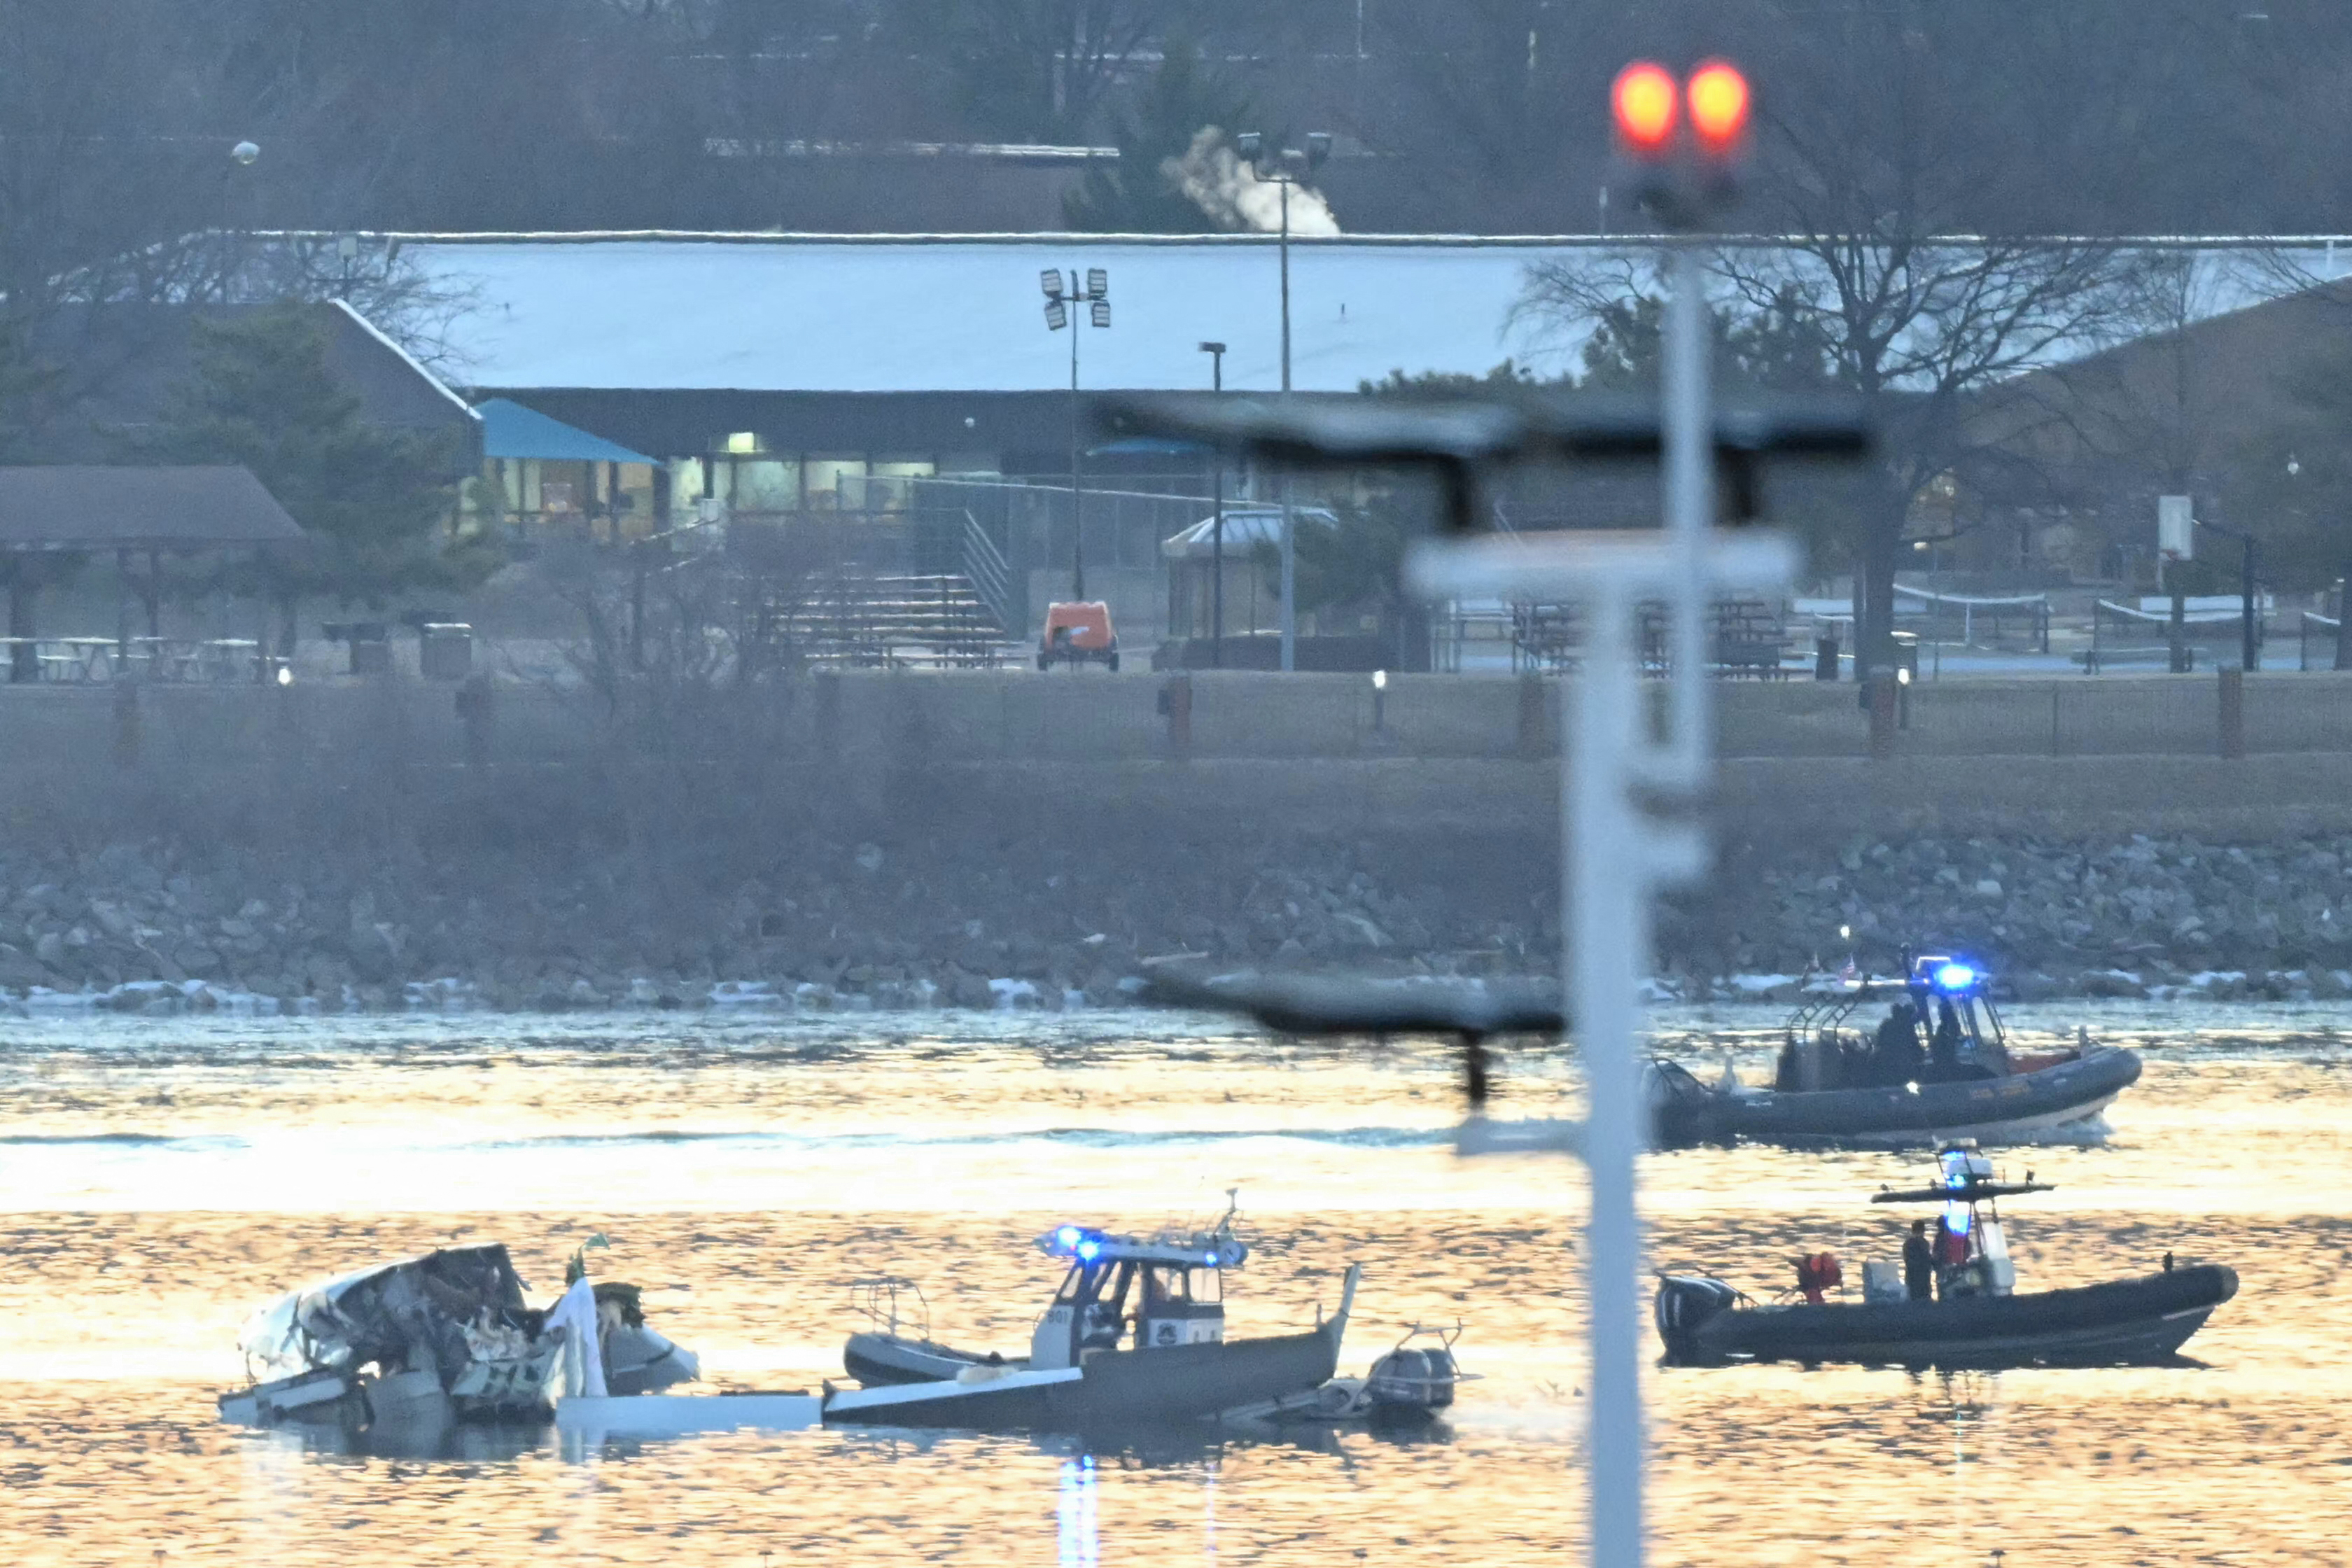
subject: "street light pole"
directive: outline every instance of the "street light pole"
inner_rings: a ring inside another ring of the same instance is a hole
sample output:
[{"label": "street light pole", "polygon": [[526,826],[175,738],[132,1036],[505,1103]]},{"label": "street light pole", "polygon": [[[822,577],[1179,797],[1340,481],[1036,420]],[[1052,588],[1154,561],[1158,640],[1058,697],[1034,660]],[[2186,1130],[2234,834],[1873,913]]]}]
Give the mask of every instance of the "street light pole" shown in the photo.
[{"label": "street light pole", "polygon": [[1044,313],[1049,331],[1062,331],[1066,325],[1071,332],[1070,383],[1070,456],[1073,511],[1073,600],[1083,602],[1086,598],[1084,575],[1078,336],[1086,323],[1106,330],[1111,323],[1106,268],[1088,268],[1083,276],[1073,267],[1066,281],[1059,268],[1045,268],[1039,276],[1045,300]]},{"label": "street light pole", "polygon": [[1069,435],[1073,528],[1073,602],[1086,601],[1084,572],[1079,378],[1079,329],[1075,319],[1070,327],[1070,381]]},{"label": "street light pole", "polygon": [[[1223,452],[1213,449],[1213,520],[1212,667],[1222,668],[1223,614]],[[1213,357],[1213,393],[1222,393],[1222,357],[1227,345],[1220,342],[1202,342],[1200,349]]]},{"label": "street light pole", "polygon": [[[1279,497],[1281,512],[1279,546],[1280,668],[1285,672],[1295,672],[1297,628],[1296,605],[1296,540],[1292,479],[1287,467],[1281,471]],[[1280,231],[1278,242],[1280,279],[1281,362],[1281,391],[1286,403],[1292,391],[1290,293],[1288,258],[1290,178],[1280,182]]]},{"label": "street light pole", "polygon": [[[243,271],[251,240],[258,221],[257,198],[252,194],[253,177],[245,175],[240,182],[246,188],[239,195],[245,208],[244,220],[233,243],[220,285],[223,303],[234,303],[237,280]],[[251,140],[241,140],[231,148],[228,157],[236,170],[249,170],[258,159],[261,149]],[[238,176],[233,174],[228,177],[238,181]]]},{"label": "street light pole", "polygon": [[[1304,152],[1286,148],[1272,154],[1270,174],[1260,166],[1266,153],[1261,132],[1244,132],[1237,138],[1238,153],[1258,183],[1276,183],[1279,187],[1278,249],[1280,289],[1280,388],[1286,400],[1292,390],[1290,278],[1288,259],[1290,188],[1328,158],[1332,139],[1328,132],[1308,132]],[[1296,669],[1296,532],[1291,481],[1286,469],[1278,481],[1281,515],[1279,552],[1280,668],[1286,672]]]}]

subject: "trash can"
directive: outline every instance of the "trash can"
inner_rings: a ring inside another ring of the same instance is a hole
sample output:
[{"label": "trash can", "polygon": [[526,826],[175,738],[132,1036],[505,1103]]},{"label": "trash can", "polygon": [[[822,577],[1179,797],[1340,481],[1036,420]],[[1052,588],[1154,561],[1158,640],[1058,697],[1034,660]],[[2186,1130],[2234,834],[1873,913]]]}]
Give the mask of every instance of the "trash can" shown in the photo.
[{"label": "trash can", "polygon": [[393,667],[387,624],[377,622],[353,622],[348,627],[350,651],[349,668],[353,676],[388,674]]},{"label": "trash can", "polygon": [[420,627],[420,666],[423,676],[428,679],[464,681],[471,672],[471,629],[469,624],[452,622],[425,624]]},{"label": "trash can", "polygon": [[1816,680],[1833,682],[1839,679],[1840,668],[1840,642],[1835,635],[1822,635],[1816,637],[1814,674]]}]

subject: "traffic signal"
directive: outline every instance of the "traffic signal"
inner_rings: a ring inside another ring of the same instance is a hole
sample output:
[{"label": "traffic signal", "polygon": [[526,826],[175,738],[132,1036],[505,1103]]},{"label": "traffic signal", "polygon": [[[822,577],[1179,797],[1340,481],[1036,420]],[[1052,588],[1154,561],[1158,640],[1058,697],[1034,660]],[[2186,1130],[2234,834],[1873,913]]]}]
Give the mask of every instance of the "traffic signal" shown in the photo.
[{"label": "traffic signal", "polygon": [[1749,120],[1750,91],[1744,75],[1729,63],[1717,58],[1704,63],[1690,77],[1686,89],[1689,121],[1703,153],[1716,159],[1727,158],[1741,151]]},{"label": "traffic signal", "polygon": [[1612,97],[1615,130],[1621,144],[1633,156],[1643,159],[1663,158],[1671,149],[1676,127],[1680,93],[1674,77],[1657,63],[1638,60],[1623,68],[1614,80]]}]

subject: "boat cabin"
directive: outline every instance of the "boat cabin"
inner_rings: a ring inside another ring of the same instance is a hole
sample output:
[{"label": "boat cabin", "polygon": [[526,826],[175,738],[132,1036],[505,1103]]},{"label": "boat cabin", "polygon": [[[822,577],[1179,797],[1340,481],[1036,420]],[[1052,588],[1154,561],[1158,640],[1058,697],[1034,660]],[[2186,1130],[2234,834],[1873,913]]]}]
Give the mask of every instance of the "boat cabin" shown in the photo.
[{"label": "boat cabin", "polygon": [[1944,1297],[2012,1295],[2016,1277],[1998,1208],[1999,1197],[2053,1190],[2050,1184],[2034,1183],[2030,1171],[2024,1183],[1998,1183],[1991,1163],[1970,1140],[1943,1148],[1937,1156],[1938,1178],[1934,1186],[1900,1192],[1882,1191],[1872,1195],[1872,1203],[1940,1203],[1942,1212],[1937,1225],[1938,1268]]},{"label": "boat cabin", "polygon": [[[1907,956],[1899,982],[1853,978],[1809,997],[1788,1021],[1773,1088],[1781,1092],[1805,1092],[2007,1077],[2015,1071],[2002,1022],[1989,993],[1989,975],[1972,963],[1945,955]],[[1889,1005],[1885,1016],[1867,1006],[1875,1002]]]},{"label": "boat cabin", "polygon": [[2011,1069],[2005,1030],[1988,990],[1989,976],[1975,965],[1946,956],[1933,955],[1913,959],[1906,985],[1924,1031],[1928,1030],[1931,1062],[1943,1053],[1943,1041],[1949,1040],[1949,1055],[1958,1061],[1977,1066],[1993,1076],[2006,1076]]},{"label": "boat cabin", "polygon": [[1029,1367],[1042,1370],[1082,1365],[1093,1354],[1124,1349],[1141,1351],[1223,1341],[1223,1271],[1241,1265],[1247,1247],[1223,1227],[1213,1233],[1139,1238],[1066,1224],[1038,1238],[1038,1247],[1049,1256],[1069,1259],[1069,1269],[1034,1331]]}]

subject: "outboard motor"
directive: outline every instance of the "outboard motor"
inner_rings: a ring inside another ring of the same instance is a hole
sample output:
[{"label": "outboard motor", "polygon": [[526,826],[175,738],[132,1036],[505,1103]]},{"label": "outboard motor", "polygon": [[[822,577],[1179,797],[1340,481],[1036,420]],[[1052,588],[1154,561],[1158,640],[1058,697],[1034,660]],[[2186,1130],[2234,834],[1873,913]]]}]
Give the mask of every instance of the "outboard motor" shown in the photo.
[{"label": "outboard motor", "polygon": [[1365,1391],[1377,1411],[1392,1415],[1426,1415],[1454,1404],[1458,1370],[1449,1350],[1442,1345],[1424,1348],[1402,1347],[1381,1358],[1370,1370]]},{"label": "outboard motor", "polygon": [[1715,1316],[1734,1307],[1738,1298],[1734,1287],[1713,1278],[1687,1276],[1663,1276],[1653,1308],[1656,1327],[1671,1360],[1701,1360],[1696,1336],[1699,1329]]}]

